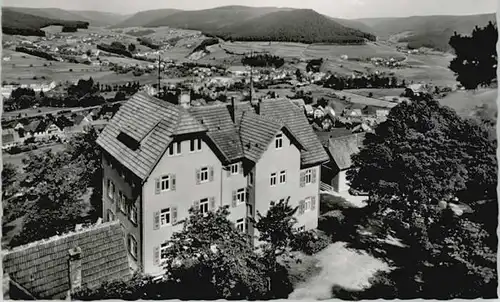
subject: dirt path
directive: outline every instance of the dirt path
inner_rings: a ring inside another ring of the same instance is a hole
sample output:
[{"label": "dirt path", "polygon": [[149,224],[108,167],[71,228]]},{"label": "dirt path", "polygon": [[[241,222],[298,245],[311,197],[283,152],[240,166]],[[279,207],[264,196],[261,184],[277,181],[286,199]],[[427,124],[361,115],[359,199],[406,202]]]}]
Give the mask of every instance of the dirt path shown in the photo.
[{"label": "dirt path", "polygon": [[297,285],[294,291],[289,295],[289,299],[331,299],[331,290],[333,285],[338,285],[347,289],[356,290],[361,289],[369,285],[368,280],[374,273],[380,270],[388,270],[387,264],[365,253],[357,253],[356,251],[346,248],[344,242],[336,242],[324,250],[314,256],[319,261],[318,264],[322,269],[317,275],[311,277],[306,281]]}]

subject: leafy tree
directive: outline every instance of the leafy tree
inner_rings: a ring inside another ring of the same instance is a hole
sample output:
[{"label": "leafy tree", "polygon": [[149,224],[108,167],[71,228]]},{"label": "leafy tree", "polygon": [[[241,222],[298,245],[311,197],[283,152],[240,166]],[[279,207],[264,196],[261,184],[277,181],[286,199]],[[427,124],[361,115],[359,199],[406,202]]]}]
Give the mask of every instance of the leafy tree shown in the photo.
[{"label": "leafy tree", "polygon": [[9,191],[13,188],[11,188],[14,183],[15,183],[17,175],[17,170],[15,166],[11,163],[4,163],[2,169],[1,175],[2,185],[2,195],[4,198],[9,195]]},{"label": "leafy tree", "polygon": [[[354,189],[369,192],[371,196],[366,214],[367,219],[378,221],[378,232],[374,238],[370,238],[361,244],[373,253],[386,259],[395,270],[379,277],[372,289],[361,294],[360,298],[381,297],[379,293],[384,293],[384,298],[434,298],[438,299],[492,297],[496,296],[496,227],[497,222],[496,197],[496,141],[490,139],[484,126],[473,120],[461,118],[451,109],[440,106],[438,102],[427,96],[408,103],[403,103],[392,109],[386,121],[375,128],[375,134],[366,136],[363,149],[353,157],[354,170],[347,175]],[[402,239],[405,248],[395,248],[381,243],[377,238],[384,239],[387,234]],[[468,213],[470,207],[474,212]]]},{"label": "leafy tree", "polygon": [[49,150],[40,154],[32,154],[24,160],[26,177],[20,183],[23,194],[19,203],[23,208],[26,214],[21,232],[13,238],[10,244],[14,246],[20,245],[52,236],[66,231],[79,223],[84,212],[84,204],[81,198],[86,189],[80,180],[80,175],[84,174],[84,168],[76,163],[70,162],[69,157],[65,152],[53,153]]},{"label": "leafy tree", "polygon": [[78,164],[82,168],[83,172],[80,176],[81,181],[84,186],[92,188],[91,203],[93,207],[94,215],[96,217],[100,216],[102,212],[102,181],[101,150],[96,141],[99,133],[93,127],[89,127],[85,132],[73,136],[68,143],[68,151],[70,158],[70,160]]},{"label": "leafy tree", "polygon": [[194,299],[257,299],[266,295],[268,290],[266,268],[254,251],[246,235],[236,230],[234,224],[228,220],[229,211],[224,207],[214,212],[210,212],[205,215],[196,210],[190,209],[191,216],[187,219],[181,232],[174,233],[170,241],[171,245],[163,255],[168,279],[173,280],[185,288],[196,287],[197,291],[192,293]]},{"label": "leafy tree", "polygon": [[497,63],[497,55],[496,46],[498,38],[497,27],[490,21],[488,25],[483,28],[476,27],[473,31],[471,36],[463,36],[456,33],[450,38],[449,44],[454,49],[456,56],[451,62],[449,68],[457,75],[457,80],[467,89],[475,89],[479,86],[489,86],[497,77],[496,71]]}]

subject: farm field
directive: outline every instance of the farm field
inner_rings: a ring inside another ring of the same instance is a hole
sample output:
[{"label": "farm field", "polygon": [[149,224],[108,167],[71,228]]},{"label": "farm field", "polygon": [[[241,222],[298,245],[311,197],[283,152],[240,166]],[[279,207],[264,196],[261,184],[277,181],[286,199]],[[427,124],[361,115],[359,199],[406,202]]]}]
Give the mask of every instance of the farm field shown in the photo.
[{"label": "farm field", "polygon": [[482,88],[475,91],[458,90],[449,94],[444,98],[439,100],[442,105],[448,106],[456,110],[460,114],[466,116],[472,116],[477,113],[478,110],[482,110],[493,116],[497,114],[497,99],[498,93],[497,88]]},{"label": "farm field", "polygon": [[[12,163],[17,169],[22,170],[23,165],[22,161],[23,159],[28,157],[29,152],[25,152],[17,154],[8,154],[4,152],[2,156],[2,161],[6,163]],[[50,146],[31,151],[29,151],[35,153],[33,154],[38,154],[43,152],[47,150],[51,150],[53,152],[58,152],[63,150],[67,147],[66,146],[65,144],[57,144]]]},{"label": "farm field", "polygon": [[373,98],[380,98],[396,96],[400,96],[405,90],[404,88],[384,89],[386,88],[376,89],[371,89],[367,88],[365,89],[349,89],[348,92],[359,95],[367,97],[371,94],[373,95]]}]

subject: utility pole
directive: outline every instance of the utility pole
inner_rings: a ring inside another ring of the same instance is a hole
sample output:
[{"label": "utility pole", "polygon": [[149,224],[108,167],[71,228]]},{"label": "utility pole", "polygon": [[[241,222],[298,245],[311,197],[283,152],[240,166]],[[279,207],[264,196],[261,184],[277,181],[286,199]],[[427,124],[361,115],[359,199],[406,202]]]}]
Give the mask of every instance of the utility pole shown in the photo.
[{"label": "utility pole", "polygon": [[158,55],[158,92],[160,92],[161,86],[160,82],[161,78],[161,55]]}]

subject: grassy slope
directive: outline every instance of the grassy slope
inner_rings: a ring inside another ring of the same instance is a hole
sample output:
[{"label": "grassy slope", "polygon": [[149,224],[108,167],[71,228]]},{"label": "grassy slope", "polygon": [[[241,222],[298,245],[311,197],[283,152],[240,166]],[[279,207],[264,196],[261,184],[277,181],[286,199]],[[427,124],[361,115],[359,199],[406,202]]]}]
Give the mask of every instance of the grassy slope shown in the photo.
[{"label": "grassy slope", "polygon": [[143,11],[139,12],[116,24],[111,27],[114,28],[140,27],[145,26],[158,19],[170,16],[171,15],[180,12],[180,10],[170,9],[159,9],[157,10],[153,10]]},{"label": "grassy slope", "polygon": [[35,8],[13,7],[6,7],[9,11],[13,11],[21,13],[26,14],[52,19],[61,20],[72,20],[70,21],[79,20],[89,22],[91,26],[106,26],[114,24],[123,20],[126,17],[118,14],[104,12],[94,11],[69,11],[57,8]]}]

